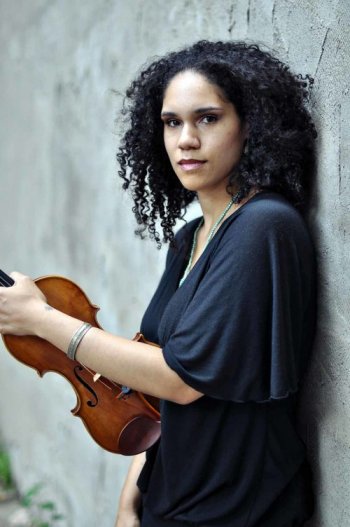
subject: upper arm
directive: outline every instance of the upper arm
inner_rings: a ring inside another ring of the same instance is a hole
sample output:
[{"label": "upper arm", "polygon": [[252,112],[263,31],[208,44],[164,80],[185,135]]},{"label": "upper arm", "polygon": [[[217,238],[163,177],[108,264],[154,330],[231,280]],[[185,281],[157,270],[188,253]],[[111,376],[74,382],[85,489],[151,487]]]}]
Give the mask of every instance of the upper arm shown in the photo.
[{"label": "upper arm", "polygon": [[287,223],[277,216],[263,221],[246,223],[237,237],[223,239],[211,261],[192,298],[184,310],[176,327],[166,339],[163,352],[167,364],[196,392],[219,398],[238,401],[261,401],[282,397],[297,389],[300,370],[300,354],[303,326],[302,314],[305,297],[305,273],[302,269],[311,269],[308,250],[299,234],[294,235]]}]

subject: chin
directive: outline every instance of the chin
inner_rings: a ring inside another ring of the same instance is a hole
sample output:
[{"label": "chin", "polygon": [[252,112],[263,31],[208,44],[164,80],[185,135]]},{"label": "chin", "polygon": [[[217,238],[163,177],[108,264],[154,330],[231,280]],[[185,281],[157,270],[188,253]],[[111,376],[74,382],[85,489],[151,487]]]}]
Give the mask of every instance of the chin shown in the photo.
[{"label": "chin", "polygon": [[196,192],[203,190],[206,188],[205,186],[193,183],[193,184],[186,182],[185,184],[182,180],[181,183],[184,188],[189,191]]},{"label": "chin", "polygon": [[226,189],[227,181],[225,181],[223,185],[222,181],[208,181],[200,180],[192,175],[193,179],[189,178],[181,178],[180,181],[183,187],[190,191],[197,192],[201,192],[205,191],[208,192],[217,190],[220,188]]}]

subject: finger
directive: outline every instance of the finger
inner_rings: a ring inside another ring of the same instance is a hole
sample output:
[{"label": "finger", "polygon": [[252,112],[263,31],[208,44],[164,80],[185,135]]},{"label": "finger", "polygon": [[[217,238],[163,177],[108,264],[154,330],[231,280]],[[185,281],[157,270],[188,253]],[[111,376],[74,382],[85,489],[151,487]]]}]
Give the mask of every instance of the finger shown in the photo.
[{"label": "finger", "polygon": [[16,282],[19,279],[28,278],[27,276],[19,272],[14,271],[10,273],[10,277],[14,279]]},{"label": "finger", "polygon": [[10,277],[14,280],[14,285],[15,285],[21,282],[28,281],[32,281],[30,277],[24,274],[14,271],[10,273]]}]

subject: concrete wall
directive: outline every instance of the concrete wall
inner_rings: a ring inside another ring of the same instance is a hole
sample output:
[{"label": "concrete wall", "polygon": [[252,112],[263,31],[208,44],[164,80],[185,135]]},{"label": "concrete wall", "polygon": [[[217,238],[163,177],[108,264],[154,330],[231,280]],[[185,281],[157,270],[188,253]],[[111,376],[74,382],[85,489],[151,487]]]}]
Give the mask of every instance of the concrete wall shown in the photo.
[{"label": "concrete wall", "polygon": [[[350,177],[349,142],[349,12],[347,0],[307,0],[301,1],[273,0],[104,0],[0,0],[0,46],[2,53],[0,68],[0,225],[1,269],[22,271],[34,277],[56,273],[75,279],[101,309],[99,320],[104,328],[130,338],[134,334],[163,267],[164,251],[159,253],[152,242],[136,240],[130,200],[121,192],[114,158],[117,141],[114,119],[121,102],[110,90],[123,91],[138,69],[149,57],[200,39],[250,39],[268,44],[298,72],[314,75],[313,110],[319,133],[318,181],[312,220],[320,262],[320,307],[317,343],[304,392],[301,424],[315,472],[318,508],[312,527],[350,525],[350,418],[349,298],[348,294]],[[69,411],[75,404],[75,394],[65,380],[52,373],[42,379],[4,352],[0,356],[0,430],[9,448],[18,484],[22,490],[42,480],[48,495],[66,516],[65,527],[110,527],[113,523],[117,499],[129,459],[106,453],[94,444],[78,419],[72,419]]]}]

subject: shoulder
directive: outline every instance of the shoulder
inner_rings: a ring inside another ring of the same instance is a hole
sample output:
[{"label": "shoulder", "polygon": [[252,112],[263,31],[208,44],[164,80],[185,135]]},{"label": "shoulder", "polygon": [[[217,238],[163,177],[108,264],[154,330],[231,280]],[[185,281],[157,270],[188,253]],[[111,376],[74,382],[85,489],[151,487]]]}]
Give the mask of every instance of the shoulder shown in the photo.
[{"label": "shoulder", "polygon": [[197,217],[197,218],[185,223],[186,224],[179,228],[175,235],[175,238],[177,242],[181,242],[184,238],[185,239],[193,233],[196,227],[201,219],[201,217]]},{"label": "shoulder", "polygon": [[273,192],[263,192],[254,197],[239,209],[238,209],[236,218],[232,218],[232,222],[228,224],[229,230],[243,237],[249,236],[254,239],[259,238],[265,239],[276,234],[285,235],[288,237],[309,237],[308,230],[305,222],[299,211],[280,194]]},{"label": "shoulder", "polygon": [[201,218],[199,217],[185,223],[175,234],[175,242],[173,246],[169,246],[167,254],[166,265],[168,265],[173,259],[178,257],[182,258],[184,254],[188,252],[189,247],[192,242],[193,238],[193,233]]},{"label": "shoulder", "polygon": [[184,249],[186,250],[188,244],[192,242],[194,232],[200,221],[202,217],[198,217],[186,223],[175,233],[175,243],[176,247],[175,250],[179,250]]},{"label": "shoulder", "polygon": [[313,259],[313,244],[306,224],[300,213],[282,196],[276,193],[265,192],[256,196],[244,205],[228,218],[217,238],[213,254],[213,258],[220,254],[235,262],[256,259],[261,262],[269,260],[283,254],[284,256],[298,254],[300,259]]},{"label": "shoulder", "polygon": [[272,192],[264,192],[257,195],[240,209],[242,213],[242,217],[245,221],[263,223],[266,225],[273,225],[277,222],[304,224],[301,214],[297,210],[290,202],[280,194]]}]

